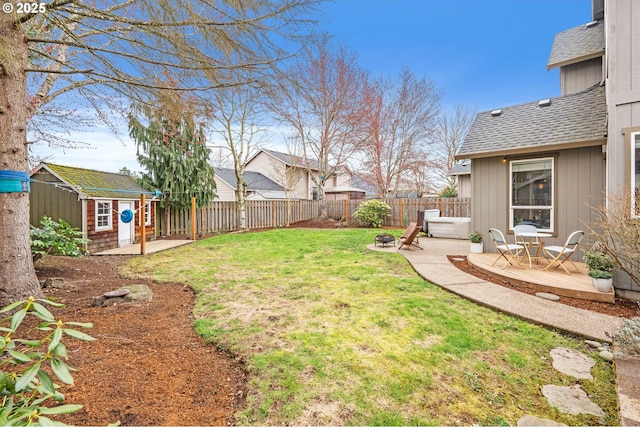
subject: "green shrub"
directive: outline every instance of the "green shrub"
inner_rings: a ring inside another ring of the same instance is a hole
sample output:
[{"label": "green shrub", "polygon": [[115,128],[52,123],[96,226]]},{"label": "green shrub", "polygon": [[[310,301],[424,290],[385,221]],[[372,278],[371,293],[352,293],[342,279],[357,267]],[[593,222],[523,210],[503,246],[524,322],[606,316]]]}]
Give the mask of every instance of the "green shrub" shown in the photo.
[{"label": "green shrub", "polygon": [[[86,341],[95,339],[69,326],[87,328],[92,324],[58,321],[43,304],[58,307],[62,305],[45,300],[37,300],[29,296],[29,300],[16,302],[2,309],[0,313],[14,312],[11,316],[4,318],[0,321],[0,353],[0,398],[2,402],[0,409],[0,425],[53,425],[54,421],[47,416],[74,413],[83,407],[73,404],[56,405],[64,400],[64,396],[59,390],[61,386],[55,383],[53,377],[65,384],[73,384],[72,369],[64,361],[68,358],[66,346],[62,341],[65,336]],[[26,316],[34,316],[41,322],[34,328],[22,325]]]},{"label": "green shrub", "polygon": [[478,232],[479,231],[475,231],[469,234],[469,239],[471,243],[482,243],[483,237],[482,233]]},{"label": "green shrub", "polygon": [[585,252],[583,260],[587,265],[590,271],[597,270],[612,273],[614,268],[614,262],[610,256],[600,252]]},{"label": "green shrub", "polygon": [[48,216],[44,216],[41,221],[41,228],[31,227],[30,235],[31,241],[31,250],[34,262],[46,255],[59,255],[77,257],[84,255],[86,251],[84,247],[90,240],[82,238],[82,234],[77,228],[73,228],[61,218],[57,223]]},{"label": "green shrub", "polygon": [[615,336],[616,347],[620,353],[627,357],[640,357],[640,317],[636,317],[632,319],[623,319],[623,326],[619,332]]},{"label": "green shrub", "polygon": [[384,222],[384,218],[390,215],[391,211],[391,207],[383,201],[377,200],[368,200],[370,201],[363,202],[354,213],[354,218],[361,222],[368,224],[369,226],[378,228],[381,227]]},{"label": "green shrub", "polygon": [[447,187],[441,191],[439,195],[440,197],[445,198],[453,198],[458,197],[458,192],[456,188],[452,187]]}]

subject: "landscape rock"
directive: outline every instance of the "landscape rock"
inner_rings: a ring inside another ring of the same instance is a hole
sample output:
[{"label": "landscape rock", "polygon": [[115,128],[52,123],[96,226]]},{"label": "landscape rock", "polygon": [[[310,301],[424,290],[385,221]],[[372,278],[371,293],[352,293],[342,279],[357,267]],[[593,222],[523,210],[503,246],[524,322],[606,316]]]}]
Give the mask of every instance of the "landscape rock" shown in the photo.
[{"label": "landscape rock", "polygon": [[573,378],[581,379],[594,380],[590,370],[596,363],[594,359],[578,351],[560,347],[558,347],[551,350],[550,353],[553,360],[552,364],[554,368],[563,373],[575,377]]},{"label": "landscape rock", "polygon": [[[151,302],[153,297],[153,293],[149,287],[145,285],[130,285],[128,286],[111,291],[99,296],[93,297],[91,305],[94,306],[111,306],[116,304],[129,303],[140,303]],[[109,297],[109,295],[114,295],[114,297]]]},{"label": "landscape rock", "polygon": [[580,414],[588,414],[603,418],[605,417],[604,411],[590,399],[584,391],[577,385],[573,387],[551,385],[547,385],[542,388],[542,393],[547,399],[550,405],[561,411],[575,415]]},{"label": "landscape rock", "polygon": [[519,427],[528,427],[543,426],[541,427],[550,426],[566,426],[566,424],[556,422],[551,420],[536,417],[534,416],[529,415],[522,417],[518,420],[516,425]]},{"label": "landscape rock", "polygon": [[42,289],[55,289],[72,290],[76,288],[76,286],[65,282],[64,278],[47,278],[42,284]]},{"label": "landscape rock", "polygon": [[607,350],[602,350],[604,351],[600,351],[599,356],[603,359],[607,361],[611,362],[614,360],[614,356],[613,353]]},{"label": "landscape rock", "polygon": [[539,292],[535,294],[535,295],[540,298],[552,301],[559,301],[560,299],[561,298],[557,295],[549,293],[543,292]]},{"label": "landscape rock", "polygon": [[602,347],[602,343],[601,343],[597,341],[589,340],[585,340],[584,342],[591,347],[596,348]]}]

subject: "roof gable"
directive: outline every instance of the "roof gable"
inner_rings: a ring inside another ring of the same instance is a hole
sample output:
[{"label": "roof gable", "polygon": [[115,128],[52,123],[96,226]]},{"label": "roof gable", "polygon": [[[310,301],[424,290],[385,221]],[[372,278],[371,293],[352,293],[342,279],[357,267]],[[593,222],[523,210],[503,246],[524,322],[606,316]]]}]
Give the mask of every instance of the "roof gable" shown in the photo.
[{"label": "roof gable", "polygon": [[141,194],[149,194],[149,192],[142,187],[130,176],[114,173],[48,163],[42,163],[35,169],[34,173],[43,168],[50,172],[80,194],[89,198],[100,198],[117,199],[128,198],[130,199],[139,198]]},{"label": "roof gable", "polygon": [[512,106],[497,110],[478,113],[456,157],[462,159],[492,156],[513,151],[535,151],[567,144],[588,145],[607,136],[605,87],[596,85],[582,92],[551,99],[542,106],[537,102]]},{"label": "roof gable", "polygon": [[571,64],[602,56],[604,55],[605,49],[605,43],[604,26],[602,21],[593,21],[595,22],[575,27],[557,34],[556,33],[547,66],[548,71],[553,68]]}]

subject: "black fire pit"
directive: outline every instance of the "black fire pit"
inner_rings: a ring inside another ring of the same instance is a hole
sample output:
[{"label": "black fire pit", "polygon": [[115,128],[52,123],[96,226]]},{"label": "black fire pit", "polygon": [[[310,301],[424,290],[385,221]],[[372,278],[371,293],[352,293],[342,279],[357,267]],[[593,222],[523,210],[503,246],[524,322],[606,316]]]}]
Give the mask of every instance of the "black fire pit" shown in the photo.
[{"label": "black fire pit", "polygon": [[389,234],[380,234],[375,237],[375,240],[374,245],[377,246],[379,242],[381,245],[382,243],[382,247],[386,247],[387,244],[392,243],[395,247],[395,237]]}]

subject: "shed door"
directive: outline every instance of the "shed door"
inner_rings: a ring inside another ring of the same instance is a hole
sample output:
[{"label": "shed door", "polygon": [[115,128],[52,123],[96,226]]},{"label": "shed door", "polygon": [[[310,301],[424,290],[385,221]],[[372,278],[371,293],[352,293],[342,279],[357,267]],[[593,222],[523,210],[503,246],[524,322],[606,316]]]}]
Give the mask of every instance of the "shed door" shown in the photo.
[{"label": "shed door", "polygon": [[[122,222],[120,215],[118,215],[118,237],[119,247],[130,245],[133,243],[133,228],[135,221],[127,223]],[[128,209],[133,211],[134,207],[132,202],[126,202],[120,201],[118,205],[120,213]]]}]

